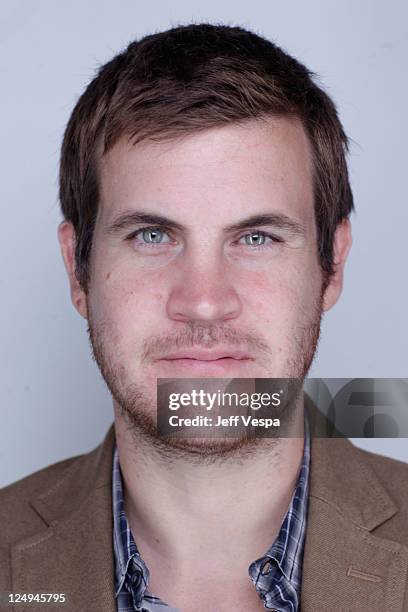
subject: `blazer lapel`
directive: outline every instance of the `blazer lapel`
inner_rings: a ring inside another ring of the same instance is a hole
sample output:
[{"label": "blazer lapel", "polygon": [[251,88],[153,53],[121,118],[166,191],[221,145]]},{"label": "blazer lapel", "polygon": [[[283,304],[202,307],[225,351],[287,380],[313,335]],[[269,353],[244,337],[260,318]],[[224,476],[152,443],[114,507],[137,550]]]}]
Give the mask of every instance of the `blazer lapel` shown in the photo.
[{"label": "blazer lapel", "polygon": [[[116,612],[116,602],[114,598],[114,564],[112,540],[111,477],[114,428],[112,424],[103,443],[92,452],[79,458],[68,467],[64,476],[47,491],[31,502],[33,509],[44,520],[44,530],[33,536],[18,543],[12,550],[12,576],[14,592],[27,593],[65,593],[66,604],[44,605],[44,609],[64,609],[74,612]],[[14,607],[21,612],[32,612],[33,604],[19,604]]]},{"label": "blazer lapel", "polygon": [[397,542],[376,536],[373,531],[396,514],[398,510],[362,453],[346,439],[336,438],[326,439],[312,438],[309,508],[305,545],[302,583],[301,606],[302,612],[344,611],[365,612],[369,610],[397,612],[408,609],[404,604],[408,565],[408,548]]}]

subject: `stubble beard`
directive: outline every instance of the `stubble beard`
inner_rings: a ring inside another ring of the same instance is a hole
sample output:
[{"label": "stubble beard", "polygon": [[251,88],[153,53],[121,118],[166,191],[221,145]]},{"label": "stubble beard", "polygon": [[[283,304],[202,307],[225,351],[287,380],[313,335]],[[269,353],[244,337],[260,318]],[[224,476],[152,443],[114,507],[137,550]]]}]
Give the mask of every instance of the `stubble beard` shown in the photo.
[{"label": "stubble beard", "polygon": [[[200,463],[211,463],[230,460],[242,460],[263,449],[267,452],[277,449],[279,438],[261,438],[244,436],[233,438],[191,438],[163,437],[158,435],[155,416],[156,398],[141,380],[130,381],[125,365],[118,362],[108,330],[103,324],[94,324],[91,311],[88,306],[88,333],[93,355],[114,401],[117,418],[122,419],[135,445],[154,451],[167,462],[173,462],[179,459]],[[306,321],[291,335],[291,349],[282,370],[278,375],[271,372],[269,377],[292,378],[303,382],[313,361],[319,341],[323,306],[324,286],[312,311]],[[208,346],[227,341],[231,344],[242,340],[244,336],[224,327],[190,324],[182,333],[162,338],[150,339],[145,347],[143,358],[147,358],[150,354],[152,347],[183,347],[195,345]],[[269,349],[260,338],[252,338],[246,335],[247,345],[257,347],[267,352]]]}]

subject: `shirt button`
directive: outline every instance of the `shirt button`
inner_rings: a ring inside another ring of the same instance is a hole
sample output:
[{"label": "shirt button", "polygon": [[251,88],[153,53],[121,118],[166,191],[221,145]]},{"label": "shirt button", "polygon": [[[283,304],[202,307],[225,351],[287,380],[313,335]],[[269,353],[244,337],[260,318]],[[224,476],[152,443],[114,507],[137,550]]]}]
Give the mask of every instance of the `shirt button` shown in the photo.
[{"label": "shirt button", "polygon": [[[272,568],[272,564],[270,560],[267,560],[262,567],[261,572],[264,576],[264,574],[268,574],[271,570]],[[272,612],[276,612],[278,611],[274,611]]]}]

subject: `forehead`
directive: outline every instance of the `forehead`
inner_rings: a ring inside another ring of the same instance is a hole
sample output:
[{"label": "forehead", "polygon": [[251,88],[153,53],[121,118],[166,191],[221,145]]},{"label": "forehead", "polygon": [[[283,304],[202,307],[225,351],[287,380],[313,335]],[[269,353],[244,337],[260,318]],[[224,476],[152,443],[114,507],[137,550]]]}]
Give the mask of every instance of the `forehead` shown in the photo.
[{"label": "forehead", "polygon": [[210,219],[215,210],[219,219],[256,212],[278,211],[295,214],[302,221],[314,217],[313,206],[312,165],[311,145],[299,120],[284,118],[272,118],[264,121],[253,120],[205,130],[165,142],[143,142],[133,146],[127,138],[121,138],[115,145],[100,161],[100,209],[97,215],[108,221],[117,214],[128,210],[151,209],[156,213],[176,216],[192,214],[198,221],[203,215]]}]

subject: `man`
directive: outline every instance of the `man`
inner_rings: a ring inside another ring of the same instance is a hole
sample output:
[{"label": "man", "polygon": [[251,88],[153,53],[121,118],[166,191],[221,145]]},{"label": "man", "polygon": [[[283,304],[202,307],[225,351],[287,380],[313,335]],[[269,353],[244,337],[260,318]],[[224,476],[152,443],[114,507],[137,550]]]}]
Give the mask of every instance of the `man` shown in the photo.
[{"label": "man", "polygon": [[[305,67],[268,41],[242,29],[204,24],[181,27],[141,39],[103,67],[77,103],[65,132],[61,159],[60,194],[63,217],[58,233],[75,308],[87,319],[93,354],[112,395],[115,420],[103,443],[94,452],[58,463],[4,489],[0,496],[0,590],[9,593],[62,593],[67,599],[53,605],[77,611],[169,610],[226,612],[271,609],[282,611],[408,610],[406,587],[408,556],[406,464],[357,450],[347,439],[320,440],[311,436],[308,418],[303,436],[283,438],[183,439],[161,437],[156,430],[156,384],[158,378],[222,377],[239,378],[306,377],[317,346],[322,314],[333,306],[341,294],[344,266],[351,244],[350,215],[353,205],[346,164],[347,140],[331,100],[313,81]],[[14,609],[31,610],[33,604],[21,602]]]}]

